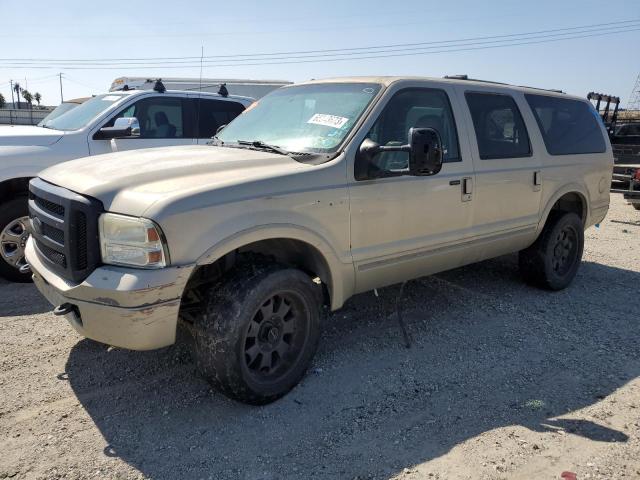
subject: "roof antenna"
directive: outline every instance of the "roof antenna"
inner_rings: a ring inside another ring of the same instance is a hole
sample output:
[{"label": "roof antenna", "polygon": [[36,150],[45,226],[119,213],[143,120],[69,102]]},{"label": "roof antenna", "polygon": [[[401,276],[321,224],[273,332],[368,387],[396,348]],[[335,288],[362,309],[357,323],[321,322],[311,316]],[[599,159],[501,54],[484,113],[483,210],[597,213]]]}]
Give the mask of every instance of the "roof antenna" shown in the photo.
[{"label": "roof antenna", "polygon": [[223,97],[227,97],[229,94],[228,90],[226,87],[226,83],[222,83],[217,93]]},{"label": "roof antenna", "polygon": [[201,51],[200,66],[199,85],[199,91],[201,91],[202,87],[202,80],[203,66],[204,48],[202,44],[201,47]]},{"label": "roof antenna", "polygon": [[162,82],[160,78],[158,78],[155,82],[155,84],[153,88],[153,90],[159,93],[163,93],[167,90],[166,89]]},{"label": "roof antenna", "polygon": [[197,99],[196,120],[196,127],[199,131],[200,125],[199,121],[200,117],[201,99],[202,98],[201,94],[202,88],[202,74],[203,64],[204,48],[202,44],[201,47],[200,69],[199,80],[199,86],[198,90],[199,94]]}]

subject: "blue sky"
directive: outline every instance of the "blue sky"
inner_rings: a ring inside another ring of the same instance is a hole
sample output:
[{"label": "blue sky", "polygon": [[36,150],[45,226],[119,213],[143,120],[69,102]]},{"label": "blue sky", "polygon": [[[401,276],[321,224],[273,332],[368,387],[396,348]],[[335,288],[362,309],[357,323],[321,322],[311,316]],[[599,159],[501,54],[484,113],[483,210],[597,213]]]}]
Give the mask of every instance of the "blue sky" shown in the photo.
[{"label": "blue sky", "polygon": [[[324,0],[320,1],[285,0],[229,2],[209,1],[178,2],[165,0],[99,3],[83,1],[46,2],[24,0],[18,3],[0,0],[3,27],[0,31],[0,58],[133,58],[199,56],[203,46],[205,55],[226,55],[330,49],[448,40],[536,31],[626,20],[640,19],[640,2],[636,0],[539,0],[535,1],[496,0],[492,1],[462,0],[449,1],[417,0],[386,2],[375,0]],[[446,74],[468,73],[472,77],[562,90],[583,96],[591,90],[620,95],[626,102],[640,70],[637,49],[640,44],[640,30],[614,35],[504,48],[386,58],[294,64],[222,67],[204,67],[203,77],[212,77],[301,80],[346,75],[420,75],[440,77]],[[56,74],[62,70],[64,93],[66,99],[106,91],[112,80],[119,76],[199,76],[199,67],[182,68],[90,70],[40,69],[8,66],[0,60],[0,91],[10,102],[9,79],[17,80],[32,92],[41,92],[45,104],[58,104],[60,96]]]}]

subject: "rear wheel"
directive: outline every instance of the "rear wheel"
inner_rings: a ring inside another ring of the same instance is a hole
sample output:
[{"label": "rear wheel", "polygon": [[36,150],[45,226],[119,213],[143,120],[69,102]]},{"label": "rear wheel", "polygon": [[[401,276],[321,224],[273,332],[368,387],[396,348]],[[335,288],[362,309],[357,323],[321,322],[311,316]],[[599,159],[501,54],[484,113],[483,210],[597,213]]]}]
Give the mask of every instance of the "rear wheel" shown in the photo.
[{"label": "rear wheel", "polygon": [[534,285],[552,290],[560,290],[566,288],[572,281],[576,274],[580,264],[584,245],[584,229],[581,219],[575,213],[559,212],[552,212],[541,234],[534,244],[519,253],[519,263],[520,269],[526,281]]},{"label": "rear wheel", "polygon": [[28,213],[28,205],[26,196],[20,196],[4,203],[0,207],[0,276],[10,281],[17,282],[31,282],[31,273],[20,273],[19,268],[26,265],[25,254],[25,250],[26,242],[30,234],[30,223]]},{"label": "rear wheel", "polygon": [[640,203],[633,203],[632,205],[634,209],[639,210],[640,210]]},{"label": "rear wheel", "polygon": [[283,396],[301,380],[317,348],[320,330],[320,303],[319,286],[313,283],[309,277],[301,271],[276,265],[256,265],[246,264],[240,266],[209,290],[203,315],[195,321],[193,328],[196,361],[201,371],[214,387],[229,397],[249,404],[263,404],[271,402]]}]

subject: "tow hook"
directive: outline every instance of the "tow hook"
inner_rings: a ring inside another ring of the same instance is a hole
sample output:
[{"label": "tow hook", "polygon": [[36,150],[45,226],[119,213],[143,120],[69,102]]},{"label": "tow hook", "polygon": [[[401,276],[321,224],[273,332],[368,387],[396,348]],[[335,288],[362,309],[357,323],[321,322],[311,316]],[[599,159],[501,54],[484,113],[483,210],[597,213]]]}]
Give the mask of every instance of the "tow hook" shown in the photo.
[{"label": "tow hook", "polygon": [[25,264],[21,266],[20,265],[19,272],[22,274],[26,274],[31,273],[31,268],[29,264]]},{"label": "tow hook", "polygon": [[54,308],[53,313],[53,314],[57,316],[61,316],[74,312],[76,307],[73,305],[69,303],[64,303]]}]

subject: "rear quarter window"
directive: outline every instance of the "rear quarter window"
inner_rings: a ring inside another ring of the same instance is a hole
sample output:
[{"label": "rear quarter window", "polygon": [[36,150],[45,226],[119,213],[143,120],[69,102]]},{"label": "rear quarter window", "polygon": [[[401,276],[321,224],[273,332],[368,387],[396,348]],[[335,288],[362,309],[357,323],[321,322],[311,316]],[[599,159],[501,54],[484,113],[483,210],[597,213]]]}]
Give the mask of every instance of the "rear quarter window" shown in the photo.
[{"label": "rear quarter window", "polygon": [[599,115],[589,103],[576,100],[553,97],[543,95],[525,94],[526,100],[531,108],[541,132],[547,150],[550,155],[560,155],[602,153],[606,151],[606,143],[602,134]]},{"label": "rear quarter window", "polygon": [[195,99],[196,105],[198,121],[198,138],[212,138],[216,133],[218,128],[229,123],[239,115],[244,110],[244,106],[240,103],[229,100]]},{"label": "rear quarter window", "polygon": [[519,110],[513,98],[509,95],[486,92],[466,92],[465,95],[472,118],[480,157],[482,160],[531,157],[531,148],[527,130]]}]

